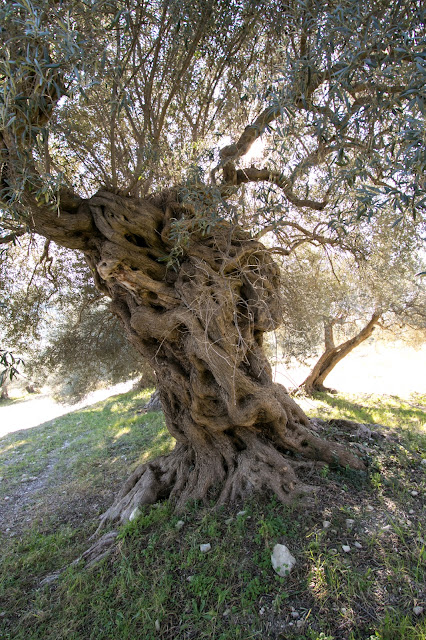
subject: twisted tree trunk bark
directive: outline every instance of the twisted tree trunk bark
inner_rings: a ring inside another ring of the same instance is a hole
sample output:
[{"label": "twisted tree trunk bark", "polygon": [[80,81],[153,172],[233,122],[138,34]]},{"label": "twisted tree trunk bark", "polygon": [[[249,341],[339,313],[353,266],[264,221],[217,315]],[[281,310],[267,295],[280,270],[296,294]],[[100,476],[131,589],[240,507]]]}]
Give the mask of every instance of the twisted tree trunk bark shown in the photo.
[{"label": "twisted tree trunk bark", "polygon": [[211,235],[192,234],[184,255],[177,266],[168,269],[161,260],[172,248],[169,233],[171,219],[182,216],[183,208],[169,193],[145,201],[121,197],[103,190],[80,206],[81,229],[72,229],[65,218],[68,229],[63,244],[74,246],[79,242],[93,271],[98,288],[111,297],[113,310],[121,320],[134,347],[148,359],[155,373],[168,429],[177,441],[173,453],[138,467],[125,485],[116,501],[104,515],[103,520],[127,520],[136,507],[168,497],[174,498],[180,508],[189,500],[215,498],[220,503],[236,500],[254,491],[273,491],[284,503],[309,490],[297,477],[298,456],[363,469],[363,463],[349,451],[336,443],[323,441],[309,430],[309,420],[283,387],[273,382],[270,366],[262,349],[263,333],[277,328],[281,319],[280,274],[267,249],[238,228],[227,223],[218,223]]}]

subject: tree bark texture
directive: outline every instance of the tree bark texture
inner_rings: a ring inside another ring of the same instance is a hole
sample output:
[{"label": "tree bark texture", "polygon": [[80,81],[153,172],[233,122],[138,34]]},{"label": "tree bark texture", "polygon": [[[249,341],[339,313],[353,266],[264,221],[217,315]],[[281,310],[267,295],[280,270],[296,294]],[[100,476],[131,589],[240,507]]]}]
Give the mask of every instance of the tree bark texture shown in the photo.
[{"label": "tree bark texture", "polygon": [[[217,224],[211,235],[191,235],[185,254],[174,268],[167,268],[162,260],[172,247],[169,235],[171,219],[181,217],[184,208],[172,191],[147,200],[129,199],[104,191],[75,207],[72,201],[69,210],[52,222],[40,215],[34,227],[44,236],[55,222],[56,241],[83,250],[92,269],[98,288],[111,297],[113,310],[121,320],[134,348],[148,359],[155,372],[167,427],[176,440],[174,452],[138,467],[125,485],[116,501],[106,513],[103,520],[127,520],[136,507],[171,496],[181,508],[189,500],[215,498],[220,504],[239,499],[254,491],[272,491],[285,503],[310,490],[296,475],[297,466],[302,464],[301,457],[363,469],[362,461],[339,444],[322,440],[309,430],[309,420],[283,387],[273,382],[271,368],[262,348],[263,334],[277,327],[281,320],[280,274],[267,249],[240,229],[225,222]],[[62,224],[63,238],[59,237],[58,224]]]},{"label": "tree bark texture", "polygon": [[378,312],[374,312],[369,321],[356,336],[336,347],[332,333],[333,329],[331,324],[325,325],[325,350],[316,363],[308,376],[300,386],[299,388],[309,395],[311,395],[316,392],[325,392],[330,390],[323,385],[326,378],[338,363],[360,344],[371,336],[382,315]]}]

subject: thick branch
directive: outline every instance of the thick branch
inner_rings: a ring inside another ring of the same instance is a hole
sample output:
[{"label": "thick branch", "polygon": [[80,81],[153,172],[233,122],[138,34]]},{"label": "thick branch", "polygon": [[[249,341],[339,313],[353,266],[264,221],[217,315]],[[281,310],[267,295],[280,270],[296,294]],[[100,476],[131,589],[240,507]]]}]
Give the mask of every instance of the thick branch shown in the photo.
[{"label": "thick branch", "polygon": [[0,244],[6,244],[14,242],[16,238],[25,235],[26,231],[26,230],[18,230],[16,231],[11,233],[6,236],[0,237]]},{"label": "thick branch", "polygon": [[328,203],[328,199],[320,202],[305,198],[298,198],[293,191],[291,182],[282,174],[276,171],[272,171],[266,168],[260,169],[249,167],[251,168],[240,169],[235,172],[235,185],[252,182],[270,182],[276,185],[282,189],[287,199],[294,205],[298,207],[307,207],[315,210],[322,211]]}]

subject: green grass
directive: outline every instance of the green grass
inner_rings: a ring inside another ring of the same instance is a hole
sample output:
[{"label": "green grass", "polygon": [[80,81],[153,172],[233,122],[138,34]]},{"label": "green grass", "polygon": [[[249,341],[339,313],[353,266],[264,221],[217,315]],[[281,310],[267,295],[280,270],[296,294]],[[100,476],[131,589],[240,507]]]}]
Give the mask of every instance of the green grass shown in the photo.
[{"label": "green grass", "polygon": [[[191,504],[183,514],[176,515],[168,502],[143,508],[139,517],[121,528],[113,554],[91,569],[69,564],[89,546],[88,538],[96,528],[99,514],[109,505],[120,484],[139,462],[169,451],[173,444],[160,413],[138,414],[135,409],[144,404],[147,394],[129,393],[31,429],[0,439],[0,516],[3,508],[10,524],[2,525],[0,572],[0,638],[7,640],[154,640],[195,639],[224,640],[278,639],[299,640],[426,640],[425,616],[415,616],[412,607],[425,604],[424,499],[426,470],[420,459],[426,458],[424,397],[409,403],[394,397],[317,396],[310,413],[327,418],[341,418],[384,425],[386,437],[354,443],[370,458],[369,477],[326,467],[308,479],[322,488],[309,506],[299,503],[285,508],[274,499],[260,498],[225,509],[216,509],[211,505]],[[271,568],[270,553],[276,542],[287,544],[298,562],[288,578],[278,577]],[[41,587],[42,578],[67,565],[57,582]],[[201,554],[200,543],[210,542],[211,552]],[[345,437],[330,428],[328,436]],[[22,481],[23,473],[39,480]],[[350,554],[341,550],[344,543],[351,547]],[[182,528],[175,527],[179,519],[185,521]],[[324,530],[324,519],[332,524]],[[348,530],[347,518],[354,521]],[[13,512],[13,501],[20,508]]]}]

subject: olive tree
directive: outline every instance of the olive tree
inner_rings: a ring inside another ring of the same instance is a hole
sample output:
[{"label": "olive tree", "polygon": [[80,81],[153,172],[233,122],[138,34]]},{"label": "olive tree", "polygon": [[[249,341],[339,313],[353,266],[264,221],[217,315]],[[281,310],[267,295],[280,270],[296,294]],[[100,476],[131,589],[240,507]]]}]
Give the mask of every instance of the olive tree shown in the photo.
[{"label": "olive tree", "polygon": [[[354,1],[151,0],[132,0],[52,3],[41,0],[0,3],[4,58],[1,62],[1,153],[2,242],[28,230],[84,254],[99,291],[107,296],[132,345],[154,368],[168,429],[177,441],[173,452],[136,469],[104,519],[127,519],[136,506],[170,496],[180,507],[189,500],[215,497],[220,504],[255,491],[273,491],[283,503],[310,489],[296,476],[301,457],[363,470],[365,464],[343,445],[322,440],[310,430],[309,420],[283,387],[273,383],[269,364],[263,350],[263,333],[277,327],[282,320],[281,276],[273,254],[287,254],[303,242],[336,243],[354,218],[379,214],[384,202],[395,210],[395,219],[406,215],[420,217],[424,209],[424,147],[422,114],[424,79],[424,10],[421,1]],[[263,140],[259,161],[246,160],[255,141]],[[269,231],[277,241],[266,248],[259,239]]]},{"label": "olive tree", "polygon": [[338,363],[372,335],[377,326],[390,338],[404,338],[412,342],[413,338],[424,339],[426,324],[426,293],[424,284],[418,274],[422,268],[421,252],[418,239],[408,224],[406,229],[392,229],[389,220],[382,220],[380,225],[370,224],[369,232],[358,242],[354,253],[337,249],[326,251],[306,246],[288,258],[285,263],[286,274],[282,284],[285,307],[282,326],[277,333],[277,339],[288,363],[293,358],[303,363],[309,358],[316,357],[311,370],[299,388],[309,394],[318,391],[329,391],[323,382]]}]

